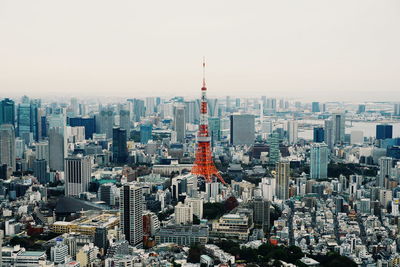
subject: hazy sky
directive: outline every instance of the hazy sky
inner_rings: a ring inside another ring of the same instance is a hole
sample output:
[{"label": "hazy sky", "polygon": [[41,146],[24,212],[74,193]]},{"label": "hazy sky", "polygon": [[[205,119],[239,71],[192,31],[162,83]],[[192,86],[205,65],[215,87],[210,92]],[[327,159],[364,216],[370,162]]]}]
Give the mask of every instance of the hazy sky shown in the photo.
[{"label": "hazy sky", "polygon": [[167,96],[180,95],[194,97],[200,94],[202,56],[207,58],[207,79],[210,96],[241,96],[264,95],[291,98],[349,100],[353,99],[400,100],[400,0],[295,0],[291,1],[277,0],[244,1],[200,0],[125,1],[121,0],[0,0],[0,96],[28,94],[32,96],[54,95],[95,96]]}]

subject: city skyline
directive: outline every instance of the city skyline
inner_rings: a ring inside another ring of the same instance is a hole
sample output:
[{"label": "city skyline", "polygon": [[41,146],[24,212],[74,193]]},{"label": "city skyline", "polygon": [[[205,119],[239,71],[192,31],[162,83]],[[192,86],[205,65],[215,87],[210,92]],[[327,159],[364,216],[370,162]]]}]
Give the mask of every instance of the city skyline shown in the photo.
[{"label": "city skyline", "polygon": [[208,64],[207,77],[211,97],[230,95],[242,97],[251,94],[255,96],[265,95],[317,101],[358,99],[363,100],[399,100],[396,95],[400,82],[397,72],[400,67],[399,36],[394,34],[400,23],[396,11],[400,4],[396,1],[386,1],[383,5],[373,1],[338,1],[333,2],[310,1],[299,3],[292,1],[257,1],[251,6],[243,7],[240,2],[230,1],[193,3],[189,4],[182,1],[159,3],[156,9],[148,3],[135,4],[125,1],[115,4],[99,1],[57,3],[50,1],[33,2],[25,1],[23,6],[12,1],[3,1],[0,5],[0,33],[4,38],[1,48],[0,78],[1,96],[19,96],[25,94],[38,97],[64,95],[89,96],[95,94],[102,97],[115,96],[166,96],[182,95],[196,98],[201,79],[201,58],[206,55]]}]

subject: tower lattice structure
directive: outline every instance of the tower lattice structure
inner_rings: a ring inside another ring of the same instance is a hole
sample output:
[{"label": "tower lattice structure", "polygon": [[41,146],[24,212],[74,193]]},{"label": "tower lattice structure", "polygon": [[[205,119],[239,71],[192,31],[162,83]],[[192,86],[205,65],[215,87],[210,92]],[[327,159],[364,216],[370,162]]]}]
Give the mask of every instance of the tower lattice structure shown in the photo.
[{"label": "tower lattice structure", "polygon": [[193,168],[192,167],[191,173],[203,178],[207,182],[212,182],[214,178],[218,178],[222,183],[227,184],[219,173],[214,163],[212,158],[211,143],[211,138],[209,134],[208,125],[208,121],[207,98],[206,93],[207,91],[205,79],[205,63],[203,60],[203,85],[201,89],[200,119],[200,123],[197,137],[197,143],[196,156]]}]

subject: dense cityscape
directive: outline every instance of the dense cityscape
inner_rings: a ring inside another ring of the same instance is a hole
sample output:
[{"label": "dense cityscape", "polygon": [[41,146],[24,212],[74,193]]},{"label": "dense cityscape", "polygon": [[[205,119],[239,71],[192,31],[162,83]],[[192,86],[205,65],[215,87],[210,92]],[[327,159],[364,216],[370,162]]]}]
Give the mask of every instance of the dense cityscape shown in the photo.
[{"label": "dense cityscape", "polygon": [[228,96],[224,98],[207,98],[207,87],[205,77],[197,100],[179,96],[172,98],[153,97],[122,99],[118,102],[73,98],[57,102],[25,96],[13,99],[5,98],[0,101],[0,213],[1,219],[0,266],[82,267],[95,266],[117,267],[140,266],[398,266],[400,262],[399,204],[400,194],[400,102],[305,102],[268,96],[243,98]]}]

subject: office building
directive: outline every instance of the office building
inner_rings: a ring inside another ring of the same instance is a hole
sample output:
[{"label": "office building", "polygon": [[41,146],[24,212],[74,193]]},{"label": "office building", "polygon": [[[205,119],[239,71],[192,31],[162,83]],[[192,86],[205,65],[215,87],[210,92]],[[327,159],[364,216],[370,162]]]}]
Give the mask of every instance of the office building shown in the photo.
[{"label": "office building", "polygon": [[113,134],[112,138],[113,142],[112,144],[113,162],[119,164],[124,164],[127,162],[128,156],[127,139],[126,135],[127,133],[125,129],[119,128],[114,128],[113,130]]},{"label": "office building", "polygon": [[312,111],[313,113],[320,112],[320,103],[318,102],[312,102]]},{"label": "office building", "polygon": [[92,161],[89,155],[82,157],[70,157],[65,159],[65,196],[79,196],[82,192],[87,192],[89,188],[89,184],[91,180],[92,165]]},{"label": "office building", "polygon": [[185,204],[191,207],[193,211],[193,215],[197,216],[198,219],[202,219],[203,217],[203,199],[199,198],[188,198],[188,196],[185,200]]},{"label": "office building", "polygon": [[24,140],[25,144],[29,145],[33,140],[33,134],[34,116],[33,111],[29,102],[29,100],[27,100],[27,102],[19,104],[17,111],[17,129],[18,137],[22,138]]},{"label": "office building", "polygon": [[14,171],[15,171],[16,165],[16,156],[15,137],[15,133],[13,125],[9,124],[3,124],[1,125],[0,126],[0,165],[7,165],[7,169]]},{"label": "office building", "polygon": [[69,123],[69,126],[74,127],[83,126],[85,129],[85,139],[93,139],[93,135],[96,131],[96,125],[95,118],[87,117],[74,117],[68,119]]},{"label": "office building", "polygon": [[121,109],[119,115],[120,122],[119,125],[122,129],[126,130],[126,135],[128,141],[130,137],[131,125],[130,113],[129,110],[125,110]]},{"label": "office building", "polygon": [[132,246],[140,246],[142,242],[143,238],[143,221],[142,217],[143,207],[142,188],[130,184],[126,184],[121,187],[120,196],[120,228],[126,239]]},{"label": "office building", "polygon": [[270,221],[270,201],[267,201],[262,198],[264,197],[255,197],[253,203],[253,220],[255,225],[261,226],[261,227],[264,231],[265,232],[269,231]]},{"label": "office building", "polygon": [[289,144],[294,144],[297,142],[298,134],[298,125],[297,121],[293,120],[289,120],[287,124],[287,136]]},{"label": "office building", "polygon": [[136,122],[140,122],[142,117],[145,115],[145,105],[143,100],[137,99],[128,99],[128,101],[132,103],[132,110],[133,120]]},{"label": "office building", "polygon": [[1,101],[0,102],[0,125],[3,124],[10,124],[14,126],[15,126],[15,104],[13,100],[6,98]]},{"label": "office building", "polygon": [[54,127],[49,129],[49,166],[50,170],[57,171],[63,171],[64,169],[64,160],[66,156],[67,158],[67,141],[65,135],[65,127]]},{"label": "office building", "polygon": [[317,143],[312,145],[310,155],[311,153],[310,160],[310,178],[313,179],[323,179],[327,178],[328,158],[328,148],[326,144],[322,143]]},{"label": "office building", "polygon": [[345,140],[345,114],[343,113],[333,113],[332,116],[331,121],[332,119],[333,136],[334,144],[343,144]]},{"label": "office building", "polygon": [[394,104],[394,108],[393,115],[396,116],[400,116],[400,103],[396,103]]},{"label": "office building", "polygon": [[289,198],[289,187],[290,167],[290,163],[286,161],[282,161],[277,163],[276,168],[276,197],[281,200],[285,200]]},{"label": "office building", "polygon": [[381,125],[376,125],[376,139],[380,140],[389,139],[393,137],[393,127],[392,125],[384,124],[379,124]]},{"label": "office building", "polygon": [[335,142],[333,124],[332,120],[325,120],[324,125],[324,141],[327,145],[330,150],[331,150],[334,148]]},{"label": "office building", "polygon": [[220,118],[216,117],[211,117],[208,119],[209,133],[211,137],[211,143],[214,147],[215,143],[221,140],[221,131]]},{"label": "office building", "polygon": [[155,102],[155,98],[153,97],[146,97],[145,100],[145,114],[146,116],[150,116],[154,114],[155,112],[156,105]]},{"label": "office building", "polygon": [[385,188],[388,183],[389,179],[391,178],[392,172],[393,159],[389,157],[381,157],[379,160],[379,168],[380,166],[379,174],[376,185],[382,188]]},{"label": "office building", "polygon": [[102,134],[106,134],[106,138],[108,139],[112,138],[112,134],[114,125],[114,113],[112,107],[107,107],[109,108],[102,108],[99,113],[95,118],[96,132]]},{"label": "office building", "polygon": [[173,126],[175,133],[176,131],[177,142],[182,143],[186,142],[185,141],[186,130],[185,113],[185,106],[179,104],[174,106],[174,121]]},{"label": "office building", "polygon": [[49,181],[47,173],[47,164],[46,160],[42,159],[35,159],[33,163],[33,173],[35,177],[36,177],[40,184],[47,184]]},{"label": "office building", "polygon": [[107,233],[108,232],[106,227],[100,226],[101,227],[96,227],[94,238],[94,245],[103,250],[104,254],[108,248],[108,244]]},{"label": "office building", "polygon": [[148,123],[145,123],[140,125],[140,143],[143,144],[147,144],[151,139],[152,141],[152,124]]},{"label": "office building", "polygon": [[250,222],[253,218],[249,218],[246,214],[225,214],[217,221],[212,223],[212,231],[218,235],[222,235],[227,238],[235,238],[239,240],[246,241],[248,240],[248,236],[250,232]]},{"label": "office building", "polygon": [[255,138],[255,119],[254,115],[246,114],[234,114],[230,116],[230,145],[247,145],[249,146],[254,144]]},{"label": "office building", "polygon": [[48,141],[43,141],[35,143],[35,147],[36,159],[39,160],[45,160],[47,163],[48,165],[49,159],[49,145]]},{"label": "office building", "polygon": [[313,128],[313,142],[317,143],[321,143],[324,142],[325,137],[324,136],[324,128],[322,127],[317,127]]}]

